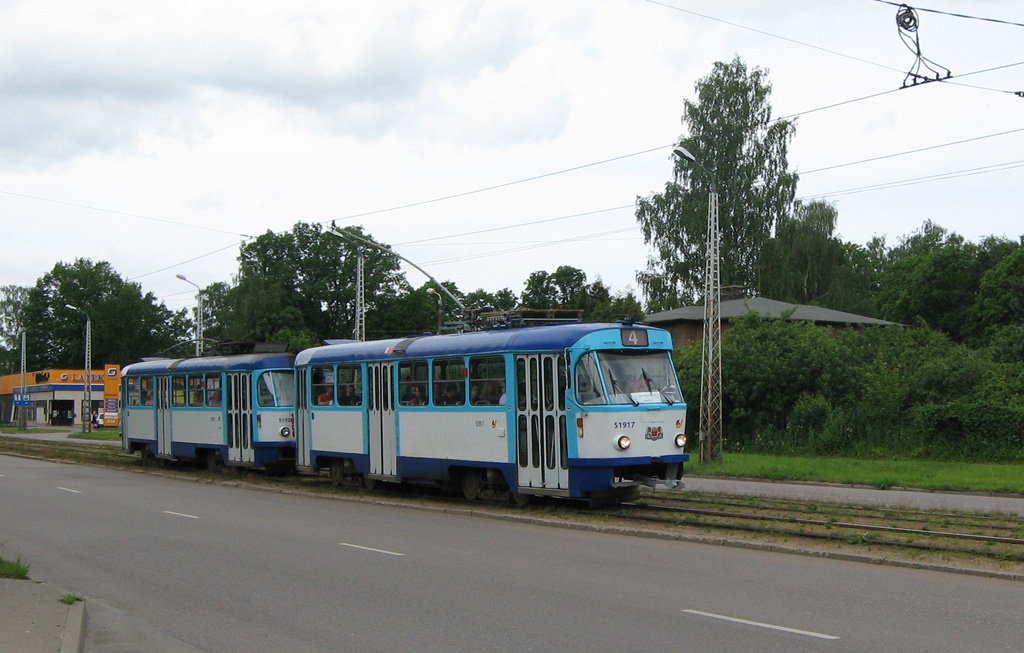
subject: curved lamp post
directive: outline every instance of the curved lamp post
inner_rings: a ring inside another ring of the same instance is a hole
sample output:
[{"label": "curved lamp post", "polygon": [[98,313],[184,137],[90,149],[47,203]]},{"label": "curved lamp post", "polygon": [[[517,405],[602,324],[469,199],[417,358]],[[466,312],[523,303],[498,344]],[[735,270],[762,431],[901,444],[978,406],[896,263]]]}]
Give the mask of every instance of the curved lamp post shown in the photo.
[{"label": "curved lamp post", "polygon": [[427,294],[435,296],[437,303],[437,326],[436,333],[440,335],[442,327],[442,299],[440,294],[435,288],[430,287],[425,290]]},{"label": "curved lamp post", "polygon": [[186,278],[183,274],[177,274],[175,277],[192,285],[197,289],[197,308],[195,326],[195,356],[198,357],[202,356],[203,350],[203,290],[195,283]]},{"label": "curved lamp post", "polygon": [[722,385],[721,352],[720,287],[720,235],[718,215],[718,193],[714,175],[691,153],[680,145],[672,149],[675,155],[692,163],[704,173],[710,183],[706,251],[705,282],[704,288],[705,302],[702,349],[701,403],[700,410],[700,457],[703,462],[722,460]]},{"label": "curved lamp post", "polygon": [[92,420],[91,390],[92,382],[91,357],[91,317],[86,311],[71,304],[65,304],[65,308],[82,313],[86,318],[85,343],[85,351],[83,377],[84,395],[84,409],[82,412],[82,429],[83,433],[91,432]]}]

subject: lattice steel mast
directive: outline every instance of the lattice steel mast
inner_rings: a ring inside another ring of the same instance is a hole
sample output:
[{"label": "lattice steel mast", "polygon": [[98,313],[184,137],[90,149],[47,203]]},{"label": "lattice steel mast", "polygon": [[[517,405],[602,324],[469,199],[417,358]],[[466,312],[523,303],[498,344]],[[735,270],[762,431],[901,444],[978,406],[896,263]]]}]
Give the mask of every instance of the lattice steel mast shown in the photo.
[{"label": "lattice steel mast", "polygon": [[714,175],[696,159],[694,155],[680,145],[672,149],[675,155],[691,162],[701,169],[707,177],[710,185],[708,211],[704,289],[705,303],[702,346],[701,404],[700,409],[700,457],[703,462],[722,460],[722,381],[721,358],[720,281],[720,235],[717,188]]}]

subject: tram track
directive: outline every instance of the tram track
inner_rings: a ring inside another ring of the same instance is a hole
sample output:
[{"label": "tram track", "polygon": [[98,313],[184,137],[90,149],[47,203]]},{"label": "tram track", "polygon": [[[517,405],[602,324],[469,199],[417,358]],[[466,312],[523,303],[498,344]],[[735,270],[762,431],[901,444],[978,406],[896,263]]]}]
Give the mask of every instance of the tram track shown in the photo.
[{"label": "tram track", "polygon": [[729,531],[790,538],[796,541],[826,541],[845,544],[966,555],[1019,563],[1024,562],[1024,520],[1014,516],[995,514],[965,514],[936,511],[906,510],[884,507],[754,498],[737,501],[735,497],[694,493],[679,493],[670,499],[671,506],[663,500],[672,493],[659,493],[655,504],[649,499],[618,507],[617,515],[620,519],[642,523],[672,525],[716,531]]}]

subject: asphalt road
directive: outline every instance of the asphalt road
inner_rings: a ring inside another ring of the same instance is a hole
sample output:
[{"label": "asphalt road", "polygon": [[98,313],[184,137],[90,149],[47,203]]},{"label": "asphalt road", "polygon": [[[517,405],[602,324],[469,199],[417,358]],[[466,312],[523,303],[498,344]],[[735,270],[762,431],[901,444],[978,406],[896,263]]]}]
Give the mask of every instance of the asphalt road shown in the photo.
[{"label": "asphalt road", "polygon": [[1020,651],[1024,635],[1024,583],[790,555],[544,527],[455,514],[257,491],[120,471],[0,456],[0,554],[30,561],[35,575],[58,580],[70,591],[103,603],[197,649],[216,651],[428,651],[669,650],[732,651]]}]

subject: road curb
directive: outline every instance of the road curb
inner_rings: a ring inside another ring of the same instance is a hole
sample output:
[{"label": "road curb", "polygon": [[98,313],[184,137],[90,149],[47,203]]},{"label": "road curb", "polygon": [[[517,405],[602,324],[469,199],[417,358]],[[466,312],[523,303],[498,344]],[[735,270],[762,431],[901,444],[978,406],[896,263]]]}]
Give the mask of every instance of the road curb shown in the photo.
[{"label": "road curb", "polygon": [[84,600],[77,600],[70,608],[67,616],[63,635],[61,639],[60,653],[80,653],[84,650],[86,626],[86,605]]}]

